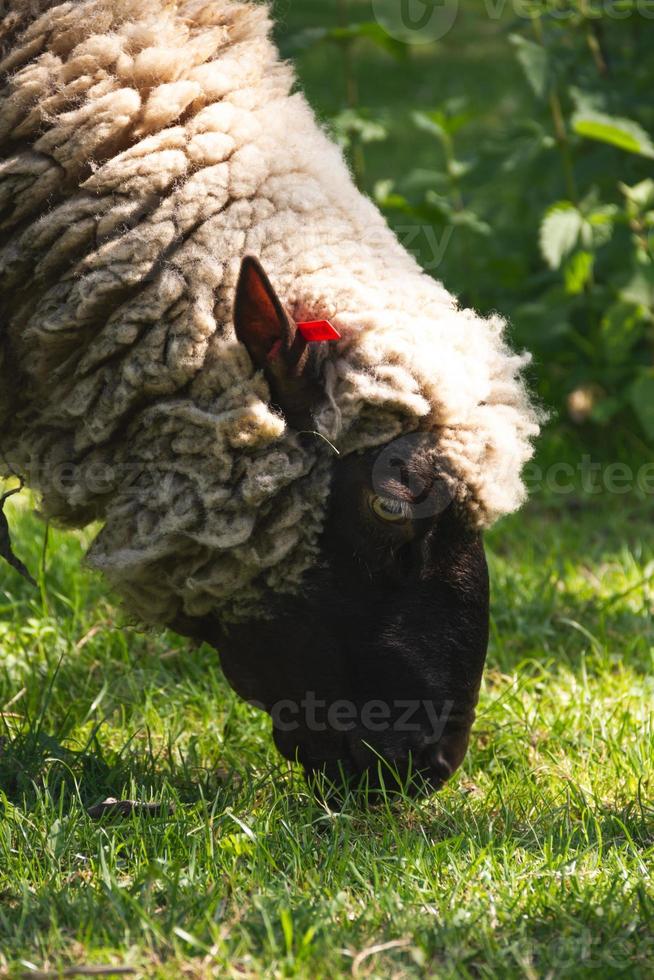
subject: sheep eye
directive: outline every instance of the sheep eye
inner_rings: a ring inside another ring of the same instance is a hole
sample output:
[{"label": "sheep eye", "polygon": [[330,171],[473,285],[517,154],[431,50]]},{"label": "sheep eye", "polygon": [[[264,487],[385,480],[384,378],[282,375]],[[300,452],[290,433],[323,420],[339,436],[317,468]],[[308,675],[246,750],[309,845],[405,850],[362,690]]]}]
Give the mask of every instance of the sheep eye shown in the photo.
[{"label": "sheep eye", "polygon": [[389,523],[408,523],[410,520],[410,516],[407,512],[406,504],[399,500],[391,498],[374,495],[369,498],[369,506],[376,518]]}]

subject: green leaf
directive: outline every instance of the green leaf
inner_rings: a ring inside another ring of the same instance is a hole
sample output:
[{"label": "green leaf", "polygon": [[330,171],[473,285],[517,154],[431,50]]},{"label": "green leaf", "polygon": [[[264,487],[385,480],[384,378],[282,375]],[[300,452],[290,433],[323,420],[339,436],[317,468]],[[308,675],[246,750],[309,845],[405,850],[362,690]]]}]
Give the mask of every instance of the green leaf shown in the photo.
[{"label": "green leaf", "polygon": [[550,74],[548,53],[545,47],[527,39],[518,34],[510,34],[509,39],[515,49],[517,58],[524,72],[528,82],[536,95],[542,99],[546,97],[549,85],[549,78]]},{"label": "green leaf", "polygon": [[448,165],[448,171],[451,177],[457,180],[459,180],[471,173],[477,165],[477,161],[474,159],[469,159],[467,160],[451,160]]},{"label": "green leaf", "polygon": [[592,90],[586,90],[574,85],[570,85],[568,89],[568,94],[574,106],[575,113],[584,116],[588,114],[603,113],[606,106],[606,93],[602,91]]},{"label": "green leaf", "polygon": [[575,113],[572,120],[572,126],[575,133],[580,136],[617,147],[631,153],[654,159],[654,145],[646,131],[637,123],[632,120],[614,117],[599,112],[591,113]]},{"label": "green leaf", "polygon": [[450,220],[453,226],[461,227],[485,237],[489,237],[492,232],[491,227],[477,216],[474,212],[468,209],[465,209],[457,211],[453,211]]},{"label": "green leaf", "polygon": [[642,372],[628,389],[628,399],[638,418],[646,435],[649,439],[654,440],[654,368]]},{"label": "green leaf", "polygon": [[447,196],[439,194],[431,189],[425,196],[425,204],[426,202],[425,214],[435,213],[446,220],[451,220],[454,210],[452,204]]},{"label": "green leaf", "polygon": [[543,255],[552,270],[560,267],[564,259],[573,252],[577,245],[582,231],[584,220],[578,209],[571,202],[563,201],[552,206],[546,213],[540,229],[540,244]]},{"label": "green leaf", "polygon": [[520,122],[520,127],[515,138],[507,148],[508,151],[501,164],[501,170],[506,173],[511,173],[527,167],[545,151],[551,150],[556,144],[554,138],[544,130],[542,126],[533,120]]},{"label": "green leaf", "polygon": [[291,956],[293,949],[293,921],[291,913],[289,909],[285,907],[280,909],[279,914],[281,924],[284,937],[285,947],[287,956]]},{"label": "green leaf", "polygon": [[590,280],[592,275],[594,264],[594,257],[592,253],[585,250],[581,250],[574,253],[567,261],[564,268],[565,291],[570,295],[577,295],[583,292]]},{"label": "green leaf", "polygon": [[393,179],[384,179],[376,182],[373,189],[373,196],[377,203],[381,204],[389,198],[394,191],[395,183]]},{"label": "green leaf", "polygon": [[393,37],[376,21],[367,21],[365,22],[355,23],[342,27],[335,27],[327,32],[327,36],[332,40],[339,42],[361,39],[367,40],[399,60],[406,59],[410,46]]},{"label": "green leaf", "polygon": [[283,46],[285,54],[290,55],[305,51],[318,44],[327,41],[343,44],[360,39],[367,40],[399,60],[406,59],[410,46],[391,36],[376,21],[368,21],[335,28],[315,27],[307,28],[292,35]]},{"label": "green leaf", "polygon": [[412,113],[412,118],[416,126],[420,129],[436,137],[444,143],[449,143],[449,135],[445,124],[446,122],[444,114],[437,110],[432,112],[416,111]]},{"label": "green leaf", "polygon": [[447,174],[441,171],[418,168],[409,173],[402,181],[403,189],[410,190],[425,191],[430,189],[439,188],[446,189],[449,185],[449,179]]},{"label": "green leaf", "polygon": [[600,205],[585,214],[584,228],[582,234],[587,245],[597,248],[608,243],[611,239],[613,234],[615,221],[619,214],[619,209],[614,205]]},{"label": "green leaf", "polygon": [[647,223],[649,210],[654,204],[654,181],[650,179],[646,179],[631,187],[621,182],[618,186],[626,199],[626,211],[629,219],[640,221],[643,217]]},{"label": "green leaf", "polygon": [[411,213],[411,205],[407,198],[395,190],[394,181],[391,179],[377,181],[373,190],[373,198],[380,207],[388,209],[397,210],[407,213]]},{"label": "green leaf", "polygon": [[636,262],[633,267],[633,272],[630,278],[620,291],[620,297],[623,301],[650,309],[654,309],[654,266],[650,263]]},{"label": "green leaf", "polygon": [[413,111],[412,118],[417,127],[440,139],[444,143],[450,143],[453,136],[471,120],[471,114],[465,111],[459,111],[458,99],[455,104],[446,104],[446,109],[437,109],[429,111]]},{"label": "green leaf", "polygon": [[364,109],[345,109],[331,120],[335,137],[340,145],[347,148],[351,145],[352,137],[356,136],[364,144],[384,141],[388,136],[388,131],[383,123],[373,118]]},{"label": "green leaf", "polygon": [[619,188],[626,198],[638,206],[639,210],[645,210],[654,204],[654,180],[648,178],[635,185],[630,186],[623,183],[619,183]]}]

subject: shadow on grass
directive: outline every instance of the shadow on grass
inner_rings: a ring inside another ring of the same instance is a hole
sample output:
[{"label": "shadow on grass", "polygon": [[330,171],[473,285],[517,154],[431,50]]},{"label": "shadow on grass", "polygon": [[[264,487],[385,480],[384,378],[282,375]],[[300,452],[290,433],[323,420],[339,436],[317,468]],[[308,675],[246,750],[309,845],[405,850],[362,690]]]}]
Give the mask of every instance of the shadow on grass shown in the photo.
[{"label": "shadow on grass", "polygon": [[30,809],[38,798],[48,797],[55,808],[63,804],[66,808],[74,796],[86,808],[111,796],[121,799],[128,798],[137,786],[142,803],[159,795],[165,786],[181,804],[193,804],[203,800],[225,799],[225,806],[238,796],[243,782],[243,773],[235,769],[211,769],[194,764],[190,759],[177,762],[171,757],[142,751],[138,743],[129,742],[118,752],[105,753],[99,740],[95,739],[86,749],[78,751],[71,749],[44,731],[34,729],[13,737],[0,737],[0,789],[11,803]]}]

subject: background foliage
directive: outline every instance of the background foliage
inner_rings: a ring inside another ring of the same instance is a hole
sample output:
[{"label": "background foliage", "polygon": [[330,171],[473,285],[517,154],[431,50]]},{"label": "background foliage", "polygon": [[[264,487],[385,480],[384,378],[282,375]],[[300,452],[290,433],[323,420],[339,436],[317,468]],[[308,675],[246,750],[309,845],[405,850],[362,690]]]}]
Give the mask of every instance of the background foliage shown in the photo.
[{"label": "background foliage", "polygon": [[277,0],[281,48],[298,63],[303,86],[319,112],[346,149],[360,186],[379,203],[400,236],[427,269],[462,299],[485,312],[497,309],[510,318],[514,342],[534,351],[533,383],[553,415],[550,445],[581,444],[601,453],[621,443],[640,456],[654,443],[654,142],[654,58],[654,3],[639,0],[461,0],[453,28],[433,44],[405,44],[389,37],[374,17],[381,5],[363,0],[339,0],[322,4]]}]

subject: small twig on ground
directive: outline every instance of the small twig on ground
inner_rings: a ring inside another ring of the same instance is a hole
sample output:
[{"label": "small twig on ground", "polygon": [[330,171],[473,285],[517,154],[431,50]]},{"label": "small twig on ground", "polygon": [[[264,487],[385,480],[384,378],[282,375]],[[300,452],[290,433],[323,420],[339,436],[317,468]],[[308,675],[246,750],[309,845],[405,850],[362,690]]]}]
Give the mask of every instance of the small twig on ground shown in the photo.
[{"label": "small twig on ground", "polygon": [[120,800],[110,797],[100,803],[88,808],[87,813],[93,819],[99,819],[108,814],[113,816],[128,817],[134,812],[148,816],[160,816],[170,814],[174,809],[173,804],[149,803],[132,800]]},{"label": "small twig on ground", "polygon": [[18,702],[27,692],[27,688],[24,686],[8,701],[4,704],[2,708],[3,712],[6,712]]},{"label": "small twig on ground", "polygon": [[404,948],[411,945],[412,940],[408,938],[391,941],[372,946],[365,949],[358,953],[355,957],[352,964],[352,976],[358,976],[360,967],[364,960],[371,956],[393,949],[397,949]]},{"label": "small twig on ground", "polygon": [[123,966],[94,966],[91,965],[66,968],[62,970],[44,970],[28,971],[21,974],[21,980],[59,980],[63,978],[81,976],[116,976],[133,975],[137,972],[134,968]]}]

